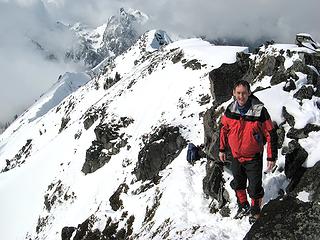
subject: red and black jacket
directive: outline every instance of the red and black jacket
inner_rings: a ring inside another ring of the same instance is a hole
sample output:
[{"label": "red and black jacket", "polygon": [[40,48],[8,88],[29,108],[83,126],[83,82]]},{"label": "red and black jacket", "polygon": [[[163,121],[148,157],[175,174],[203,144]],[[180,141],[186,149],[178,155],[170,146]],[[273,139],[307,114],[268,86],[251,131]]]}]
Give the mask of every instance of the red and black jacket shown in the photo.
[{"label": "red and black jacket", "polygon": [[241,162],[252,160],[258,154],[263,152],[264,144],[267,141],[267,161],[275,161],[277,158],[277,135],[275,131],[269,114],[263,104],[256,97],[251,95],[248,99],[250,106],[246,113],[242,114],[240,112],[236,101],[232,102],[227,108],[221,120],[220,137],[220,152],[224,152],[228,144],[230,147],[233,157]]}]

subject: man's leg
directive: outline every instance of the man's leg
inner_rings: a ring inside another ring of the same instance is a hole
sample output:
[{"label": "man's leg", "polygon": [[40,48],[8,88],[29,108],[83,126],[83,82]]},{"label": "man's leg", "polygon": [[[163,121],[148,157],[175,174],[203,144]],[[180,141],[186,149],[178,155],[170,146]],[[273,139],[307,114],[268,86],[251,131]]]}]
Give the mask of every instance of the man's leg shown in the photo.
[{"label": "man's leg", "polygon": [[247,199],[246,187],[247,183],[247,178],[246,174],[245,169],[240,162],[236,159],[232,159],[231,170],[232,170],[233,178],[234,178],[231,183],[231,186],[235,191],[239,208],[235,218],[240,218],[249,213],[250,206]]},{"label": "man's leg", "polygon": [[251,214],[254,216],[259,217],[261,208],[262,199],[264,195],[264,190],[262,186],[262,167],[263,169],[262,155],[260,155],[260,156],[252,160],[245,163],[244,165],[248,179],[249,183],[248,188],[248,192],[251,199]]}]

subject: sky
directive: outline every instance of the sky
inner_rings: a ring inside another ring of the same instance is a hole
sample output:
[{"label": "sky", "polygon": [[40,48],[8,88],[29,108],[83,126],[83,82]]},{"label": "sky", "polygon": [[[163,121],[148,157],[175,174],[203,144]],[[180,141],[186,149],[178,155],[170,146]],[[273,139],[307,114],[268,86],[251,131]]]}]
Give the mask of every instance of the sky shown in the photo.
[{"label": "sky", "polygon": [[45,45],[47,49],[58,54],[62,54],[64,49],[72,43],[74,37],[65,32],[55,30],[57,20],[66,24],[72,24],[76,22],[81,22],[93,27],[101,26],[110,16],[118,14],[120,7],[138,9],[149,15],[150,19],[145,29],[160,29],[170,32],[174,32],[184,37],[204,36],[208,39],[227,38],[242,38],[248,41],[254,41],[263,38],[280,42],[293,43],[295,34],[301,32],[311,33],[315,40],[320,41],[320,32],[317,24],[320,22],[320,16],[318,12],[320,4],[317,0],[302,1],[298,0],[249,0],[245,1],[231,0],[161,0],[155,1],[137,0],[20,0],[0,0],[0,69],[1,75],[0,82],[1,86],[0,93],[0,122],[11,120],[15,114],[19,114],[29,106],[57,80],[58,76],[66,71],[81,71],[81,65],[67,65],[60,61],[49,61],[45,58],[45,54],[35,48],[29,39],[36,39]]}]

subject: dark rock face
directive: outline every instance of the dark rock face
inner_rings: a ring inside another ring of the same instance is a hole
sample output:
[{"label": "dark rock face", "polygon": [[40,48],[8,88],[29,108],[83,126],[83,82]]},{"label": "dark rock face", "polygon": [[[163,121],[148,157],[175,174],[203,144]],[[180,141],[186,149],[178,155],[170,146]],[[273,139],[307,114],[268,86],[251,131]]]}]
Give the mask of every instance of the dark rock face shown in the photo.
[{"label": "dark rock face", "polygon": [[280,125],[276,130],[276,131],[278,138],[277,137],[278,141],[277,148],[280,149],[281,149],[285,138],[285,131],[283,127],[283,126]]},{"label": "dark rock face", "polygon": [[82,172],[86,173],[84,174],[92,173],[99,169],[107,163],[108,163],[111,158],[111,156],[105,153],[101,151],[105,148],[103,148],[103,144],[102,143],[97,141],[93,141],[92,144],[86,152],[86,160],[82,168]]},{"label": "dark rock face", "polygon": [[18,167],[22,164],[25,163],[26,157],[27,159],[30,155],[32,148],[32,139],[28,139],[25,145],[21,147],[21,148],[15,156],[11,159],[6,159],[6,165],[0,172],[6,172],[16,167]]},{"label": "dark rock face", "polygon": [[219,126],[216,122],[216,118],[222,113],[223,109],[218,113],[215,112],[215,108],[213,107],[212,107],[206,111],[203,118],[204,132],[204,150],[210,158],[217,159],[218,155],[218,151],[219,149],[216,145],[216,141],[218,140],[219,136]]},{"label": "dark rock face", "polygon": [[271,85],[275,85],[280,83],[282,82],[286,82],[288,78],[288,75],[286,73],[279,71],[280,72],[276,72],[272,77],[270,81],[270,82]]},{"label": "dark rock face", "polygon": [[107,217],[106,226],[102,232],[97,229],[93,229],[93,224],[97,221],[96,216],[92,215],[83,222],[84,223],[79,224],[77,228],[73,227],[65,227],[62,229],[61,236],[62,240],[70,240],[75,231],[76,232],[74,238],[71,240],[123,240],[128,239],[132,237],[133,229],[133,224],[135,217],[132,215],[127,218],[127,213],[122,216],[123,221],[126,217],[127,219],[125,222],[124,227],[119,228],[119,221],[112,221],[111,217]]},{"label": "dark rock face", "polygon": [[320,200],[320,180],[319,176],[320,168],[320,162],[317,162],[312,168],[308,168],[303,175],[299,182],[296,186],[291,193],[293,196],[297,196],[299,192],[304,191],[310,193],[308,201],[318,202],[319,204]]},{"label": "dark rock face", "polygon": [[216,104],[218,105],[225,101],[229,100],[232,95],[233,86],[235,82],[241,79],[245,79],[249,81],[254,78],[251,73],[248,72],[250,63],[249,55],[244,53],[237,53],[237,61],[231,64],[227,64],[223,63],[219,68],[212,70],[209,74],[210,86],[211,94]]},{"label": "dark rock face", "polygon": [[150,180],[158,176],[159,172],[167,167],[180,153],[185,146],[186,148],[186,141],[181,135],[178,127],[168,126],[163,125],[153,133],[146,137],[145,145],[139,153],[138,158],[138,162],[134,170],[137,180]]},{"label": "dark rock face", "polygon": [[319,72],[320,70],[320,56],[319,56],[315,54],[304,53],[305,63],[307,65],[311,65],[315,67]]},{"label": "dark rock face", "polygon": [[305,168],[301,166],[307,158],[308,157],[308,153],[303,149],[297,141],[293,140],[289,143],[289,148],[287,154],[286,152],[285,161],[285,174],[287,178],[292,179],[287,187],[286,191],[289,192],[293,190],[300,180],[305,171]]},{"label": "dark rock face", "polygon": [[291,92],[289,91],[294,90],[296,89],[296,85],[294,81],[291,79],[289,79],[283,88],[284,91]]},{"label": "dark rock face", "polygon": [[125,128],[134,121],[134,120],[126,117],[121,117],[119,121],[115,123],[113,121],[109,124],[101,124],[96,127],[94,131],[97,139],[93,141],[92,144],[86,152],[86,160],[82,168],[82,172],[86,174],[95,172],[98,169],[105,165],[110,160],[112,155],[118,154],[121,148],[126,147],[128,139],[124,133],[120,133],[120,129]]},{"label": "dark rock face", "polygon": [[301,100],[306,99],[310,99],[308,100],[312,99],[312,97],[314,93],[313,87],[309,86],[308,87],[304,86],[303,86],[292,96],[295,98],[296,98],[301,101]]},{"label": "dark rock face", "polygon": [[304,128],[300,129],[290,128],[287,134],[287,137],[293,139],[300,139],[307,138],[309,133],[313,131],[320,131],[320,126],[308,123]]},{"label": "dark rock face", "polygon": [[191,60],[184,64],[184,68],[191,68],[193,70],[197,70],[201,69],[201,63],[196,59],[192,59],[194,60]]},{"label": "dark rock face", "polygon": [[[210,206],[210,212],[216,212],[223,208],[229,200],[228,194],[224,186],[225,182],[223,178],[223,166],[219,161],[219,156],[218,158],[219,150],[219,124],[217,123],[217,119],[222,113],[224,110],[222,107],[219,111],[215,111],[215,107],[211,107],[213,108],[208,109],[204,115],[203,121],[204,127],[204,150],[207,156],[210,160],[207,161],[206,168],[206,175],[203,180],[203,190],[206,195],[218,201],[218,206]],[[229,152],[227,152],[227,157],[229,160],[231,156]],[[223,215],[227,216],[226,212],[229,211],[223,211]]]},{"label": "dark rock face", "polygon": [[233,87],[234,83],[242,78],[246,72],[246,68],[241,66],[237,61],[236,63],[228,64],[223,63],[219,68],[213,70],[209,73],[210,87],[211,93],[215,102],[218,104],[220,104],[230,99],[232,95]]},{"label": "dark rock face", "polygon": [[294,117],[290,114],[287,112],[286,107],[283,106],[282,111],[282,115],[288,124],[292,127],[294,127],[295,123]]},{"label": "dark rock face", "polygon": [[73,203],[76,198],[76,196],[74,192],[70,190],[70,187],[63,184],[61,180],[56,181],[58,182],[51,183],[48,187],[45,195],[44,196],[44,201],[45,209],[49,212],[58,205],[64,203]]},{"label": "dark rock face", "polygon": [[306,203],[289,196],[282,199],[276,199],[271,201],[263,207],[261,214],[261,218],[256,221],[247,234],[244,239],[248,240],[255,239],[263,239],[267,240],[280,239],[303,239],[301,240],[319,239],[320,235],[320,205],[316,203]]},{"label": "dark rock face", "polygon": [[64,240],[70,240],[72,236],[73,232],[77,229],[74,227],[64,227],[62,230],[61,235],[61,239]]},{"label": "dark rock face", "polygon": [[122,192],[127,193],[127,192],[129,188],[127,184],[124,183],[120,185],[114,194],[110,197],[109,201],[112,209],[115,211],[116,211],[121,208],[123,208],[123,203],[121,199],[120,200],[120,196]]},{"label": "dark rock face", "polygon": [[223,163],[218,161],[208,161],[206,167],[206,175],[203,180],[203,190],[206,195],[209,196],[218,201],[218,206],[210,206],[213,208],[218,207],[216,208],[220,209],[225,206],[228,201],[229,203],[229,195],[227,191],[224,186],[225,182],[224,178],[223,177]]}]

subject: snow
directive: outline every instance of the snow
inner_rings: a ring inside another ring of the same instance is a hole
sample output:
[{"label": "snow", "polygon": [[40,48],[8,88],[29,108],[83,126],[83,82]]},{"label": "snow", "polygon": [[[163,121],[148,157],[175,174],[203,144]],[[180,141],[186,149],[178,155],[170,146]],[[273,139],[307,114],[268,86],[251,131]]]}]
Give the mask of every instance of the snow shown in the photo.
[{"label": "snow", "polygon": [[304,202],[309,202],[309,199],[310,193],[309,193],[305,191],[301,191],[303,192],[299,192],[297,196],[298,199]]},{"label": "snow", "polygon": [[[231,201],[230,205],[231,217],[223,217],[219,214],[210,214],[208,207],[211,201],[205,198],[202,188],[202,181],[205,175],[205,161],[199,161],[193,166],[186,161],[186,147],[180,154],[161,174],[160,183],[139,194],[134,193],[141,187],[141,181],[136,181],[133,172],[142,144],[142,136],[161,124],[180,126],[184,138],[196,144],[203,143],[203,125],[199,114],[211,107],[211,103],[200,106],[199,101],[203,95],[210,95],[210,85],[208,79],[208,72],[224,63],[232,63],[236,61],[236,51],[248,52],[247,47],[215,46],[200,39],[189,39],[175,42],[149,53],[140,49],[145,43],[139,41],[126,52],[115,59],[115,66],[102,75],[91,79],[86,73],[67,73],[40,99],[12,124],[0,137],[0,170],[6,165],[6,159],[12,159],[28,138],[32,140],[32,147],[30,155],[21,166],[0,174],[0,213],[1,238],[8,240],[23,239],[27,236],[34,240],[37,234],[35,230],[39,219],[47,219],[47,224],[37,236],[41,239],[53,240],[60,238],[62,228],[66,226],[77,226],[93,213],[98,219],[94,226],[102,231],[108,217],[118,221],[125,210],[136,218],[133,224],[134,234],[139,234],[140,239],[151,239],[153,233],[162,228],[167,229],[169,239],[242,239],[251,226],[246,219],[240,220],[231,219],[236,211],[236,199],[230,186],[231,172],[225,171],[224,176]],[[128,138],[128,144],[131,148],[123,148],[105,165],[93,173],[85,175],[81,170],[85,160],[86,152],[95,138],[94,129],[100,122],[109,123],[113,120],[117,121],[120,117],[130,117],[135,121],[122,131]],[[282,90],[285,82],[270,87],[270,77],[265,77],[260,84],[268,89],[255,93],[257,97],[264,102],[273,120],[279,124],[283,122],[282,106],[286,106],[288,112],[296,118],[296,128],[302,128],[308,123],[320,124],[319,110],[317,106],[318,98],[303,101],[301,106],[291,93]],[[266,191],[264,204],[277,197],[280,189],[284,189],[288,183],[283,173],[277,172],[263,175],[263,184]],[[45,193],[50,197],[57,185],[53,185],[53,189],[48,190],[49,185],[61,180],[63,192],[67,194],[75,193],[76,198],[54,203],[50,212],[45,208],[44,201]],[[299,141],[310,155],[305,164],[309,167],[316,163],[320,152],[320,146],[317,141],[319,133],[311,132],[309,138]],[[185,68],[181,62],[174,64],[168,57],[176,47],[184,52],[184,59],[189,60],[198,59],[203,67],[197,71]],[[97,109],[106,105],[106,115],[98,120],[86,131],[83,126],[84,113],[93,106]],[[129,192],[121,194],[124,209],[113,211],[109,202],[110,197],[123,182],[129,186]],[[152,208],[158,197],[161,201],[153,218],[154,224],[144,222],[146,208]],[[104,80],[117,72],[121,75],[121,80],[108,89],[103,89]],[[64,130],[59,133],[62,118],[68,116],[70,120]],[[299,74],[298,88],[306,84],[305,75]],[[161,60],[149,74],[148,68],[154,63],[150,60]],[[279,154],[278,166],[283,166],[285,157]],[[153,41],[154,32],[150,32],[147,39],[149,44]],[[163,232],[152,239],[163,239]],[[75,134],[80,132],[81,136],[75,140]],[[171,222],[169,226],[164,225],[166,221]]]}]

